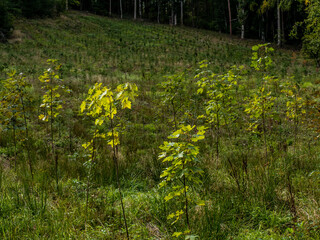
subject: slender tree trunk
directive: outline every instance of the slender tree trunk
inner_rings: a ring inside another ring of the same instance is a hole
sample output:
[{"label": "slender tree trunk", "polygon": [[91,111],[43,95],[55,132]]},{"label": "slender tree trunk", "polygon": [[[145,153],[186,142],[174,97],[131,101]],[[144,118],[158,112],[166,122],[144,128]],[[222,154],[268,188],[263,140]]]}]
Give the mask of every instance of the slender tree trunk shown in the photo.
[{"label": "slender tree trunk", "polygon": [[90,185],[92,170],[92,165],[94,164],[95,154],[96,149],[95,148],[96,129],[95,127],[95,132],[93,138],[92,150],[91,157],[91,162],[89,167],[89,171],[87,176],[87,180],[86,195],[86,221],[87,223],[88,215],[89,198],[90,189]]},{"label": "slender tree trunk", "polygon": [[177,131],[178,127],[176,117],[176,111],[175,107],[174,100],[171,101],[173,110],[174,123],[175,131]]},{"label": "slender tree trunk", "polygon": [[88,209],[89,201],[90,185],[90,181],[91,169],[91,165],[90,167],[87,178],[86,194],[86,212],[85,227],[86,227],[87,223],[86,225],[88,218]]},{"label": "slender tree trunk", "polygon": [[282,25],[281,23],[282,27],[282,42],[285,42],[285,35],[284,20],[284,13],[285,12],[281,11],[281,19]]},{"label": "slender tree trunk", "polygon": [[160,0],[158,0],[158,8],[157,21],[159,25],[160,22]]},{"label": "slender tree trunk", "polygon": [[216,154],[218,160],[219,158],[219,153],[220,137],[220,119],[218,111],[216,116],[217,118],[216,136]]},{"label": "slender tree trunk", "polygon": [[277,36],[278,34],[277,45],[280,46],[281,46],[281,22],[280,9],[280,5],[279,0],[277,0]]},{"label": "slender tree trunk", "polygon": [[231,9],[230,0],[228,0],[228,5],[229,19],[230,34],[231,36],[232,34],[232,22]]},{"label": "slender tree trunk", "polygon": [[14,147],[14,168],[16,171],[17,162],[16,164],[17,160],[17,150],[16,135],[16,127],[14,123],[13,125],[13,131]]},{"label": "slender tree trunk", "polygon": [[[186,220],[189,230],[190,228],[189,218],[188,207],[188,202],[187,191],[186,178],[184,174],[183,179],[184,190],[185,204],[185,208]],[[185,165],[183,160],[183,170],[185,169]]]},{"label": "slender tree trunk", "polygon": [[263,138],[264,142],[265,154],[265,159],[267,165],[268,162],[268,150],[266,132],[266,117],[264,109],[263,110],[262,118],[263,130]]},{"label": "slender tree trunk", "polygon": [[59,183],[58,168],[58,156],[59,158],[58,154],[55,154],[55,167],[56,177],[57,191],[59,191]]},{"label": "slender tree trunk", "polygon": [[58,15],[57,6],[57,4],[55,0],[53,7],[53,10],[56,15]]},{"label": "slender tree trunk", "polygon": [[[241,39],[244,39],[245,35],[245,26],[243,22],[245,21],[243,19],[242,22],[243,20],[241,27]],[[243,17],[245,13],[244,9],[243,8],[241,11],[242,11]]]},{"label": "slender tree trunk", "polygon": [[245,29],[244,23],[245,21],[245,14],[244,5],[243,1],[239,0],[238,13],[238,18],[239,22],[241,25],[241,39],[244,39]]},{"label": "slender tree trunk", "polygon": [[[112,133],[112,139],[113,143],[112,147],[113,151],[113,160],[115,165],[116,171],[116,176],[118,188],[119,190],[120,200],[125,226],[127,238],[129,240],[129,232],[128,230],[126,218],[124,204],[123,205],[122,193],[119,176],[119,168],[118,163],[117,152],[115,142],[115,137],[113,120],[114,119],[110,118],[111,129]],[[110,112],[112,112],[112,108],[110,104]]]},{"label": "slender tree trunk", "polygon": [[184,8],[183,4],[183,0],[181,0],[181,25],[184,25],[184,11],[183,6]]},{"label": "slender tree trunk", "polygon": [[170,24],[173,25],[174,25],[174,13],[173,4],[172,2],[171,11],[171,20]]},{"label": "slender tree trunk", "polygon": [[66,0],[66,11],[68,11],[68,0]]},{"label": "slender tree trunk", "polygon": [[241,39],[244,39],[245,35],[245,27],[242,23],[241,28]]},{"label": "slender tree trunk", "polygon": [[120,0],[120,16],[121,20],[123,17],[122,4],[122,0]]},{"label": "slender tree trunk", "polygon": [[261,34],[261,38],[263,41],[264,42],[265,42],[265,38],[266,40],[265,35],[265,19],[263,13],[262,15],[262,28],[261,26],[262,29]]},{"label": "slender tree trunk", "polygon": [[137,0],[134,0],[134,19],[135,21],[137,17],[136,12],[137,14]]},{"label": "slender tree trunk", "polygon": [[72,141],[72,128],[71,130],[72,126],[72,123],[70,123],[69,130],[69,150],[71,155],[73,152],[72,147],[73,149],[72,144],[73,146]]},{"label": "slender tree trunk", "polygon": [[265,30],[266,34],[265,35],[265,39],[268,39],[269,37],[268,33],[269,31],[269,15],[267,11],[266,13],[266,25]]},{"label": "slender tree trunk", "polygon": [[113,15],[112,14],[112,0],[109,0],[109,16]]},{"label": "slender tree trunk", "polygon": [[139,17],[141,20],[142,16],[142,7],[141,0],[139,0]]},{"label": "slender tree trunk", "polygon": [[294,146],[294,153],[296,154],[297,143],[298,129],[299,121],[297,113],[298,114],[297,98],[297,94],[295,94],[295,111],[294,115],[295,113],[294,122],[294,143],[295,141]]},{"label": "slender tree trunk", "polygon": [[[55,173],[57,189],[57,191],[59,187],[58,170],[58,157],[55,153],[54,135],[53,125],[54,121],[53,104],[53,88],[51,84],[51,91],[50,98],[51,96],[50,103],[50,109],[51,113],[50,120],[51,140],[52,154],[52,161],[55,161]],[[52,84],[52,80],[51,78],[51,82]]]},{"label": "slender tree trunk", "polygon": [[29,166],[32,179],[33,181],[33,169],[32,162],[30,154],[29,136],[29,132],[28,127],[26,114],[24,101],[22,96],[21,95],[20,100],[22,105],[23,111],[23,115],[25,127],[25,131],[26,145],[28,161]]},{"label": "slender tree trunk", "polygon": [[194,0],[192,2],[193,7],[192,5],[192,27],[195,27],[195,20],[194,22],[195,18],[195,5]]}]

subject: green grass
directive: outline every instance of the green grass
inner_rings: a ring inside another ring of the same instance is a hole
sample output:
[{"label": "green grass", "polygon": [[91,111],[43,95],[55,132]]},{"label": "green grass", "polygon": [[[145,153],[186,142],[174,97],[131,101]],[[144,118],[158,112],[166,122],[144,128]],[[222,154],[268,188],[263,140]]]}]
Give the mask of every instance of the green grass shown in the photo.
[{"label": "green grass", "polygon": [[[13,158],[12,133],[0,124],[0,239],[125,239],[125,234],[111,151],[102,141],[97,143],[98,153],[90,193],[89,210],[86,215],[86,169],[84,164],[88,157],[81,146],[90,137],[91,121],[79,115],[79,108],[89,88],[96,82],[101,82],[113,88],[124,81],[138,84],[139,94],[131,112],[126,112],[120,117],[127,130],[122,132],[119,152],[120,174],[131,239],[170,239],[173,232],[183,228],[183,221],[172,226],[166,216],[176,207],[174,203],[164,202],[165,190],[157,188],[163,166],[158,159],[159,147],[173,129],[173,119],[171,106],[163,103],[163,90],[159,85],[169,75],[179,72],[185,72],[187,85],[182,88],[178,117],[188,123],[202,123],[193,117],[203,111],[204,99],[195,94],[196,87],[193,78],[200,61],[206,59],[210,61],[210,68],[217,74],[225,73],[234,65],[245,65],[240,82],[242,87],[239,91],[237,113],[240,117],[235,123],[221,129],[220,158],[215,158],[215,144],[208,129],[206,139],[200,146],[200,166],[205,172],[202,185],[192,190],[191,196],[200,196],[206,203],[205,207],[190,206],[191,225],[193,232],[203,239],[320,239],[320,169],[319,140],[315,138],[316,134],[308,125],[312,119],[311,115],[299,127],[297,149],[294,149],[293,124],[285,120],[285,100],[279,91],[277,83],[269,87],[277,97],[276,107],[279,114],[269,122],[269,136],[270,163],[263,167],[264,153],[261,136],[245,131],[248,118],[243,114],[245,98],[251,95],[261,83],[262,73],[250,69],[251,47],[259,42],[251,40],[246,41],[209,31],[106,18],[72,11],[56,19],[16,20],[15,29],[22,31],[20,43],[0,44],[0,69],[13,68],[24,73],[32,87],[28,88],[30,112],[28,116],[30,128],[31,155],[35,166],[35,176],[32,182],[26,163],[26,152],[21,142],[18,146],[18,168],[13,168]],[[65,83],[72,91],[71,96],[65,96],[66,106],[62,115],[55,123],[56,148],[59,155],[59,172],[60,184],[58,193],[55,186],[54,165],[50,160],[50,142],[46,125],[38,120],[40,98],[43,93],[38,78],[47,67],[46,61],[50,58],[59,60],[62,65],[61,75]],[[312,82],[313,88],[301,88],[305,99],[319,97],[319,75],[312,61],[305,60],[299,51],[277,49],[272,57],[275,63],[267,73],[279,77],[280,84],[294,74],[296,82]],[[290,199],[288,175],[292,185],[297,213],[296,222],[293,217]],[[192,117],[183,115],[187,109]],[[3,70],[0,79],[6,78]]]}]

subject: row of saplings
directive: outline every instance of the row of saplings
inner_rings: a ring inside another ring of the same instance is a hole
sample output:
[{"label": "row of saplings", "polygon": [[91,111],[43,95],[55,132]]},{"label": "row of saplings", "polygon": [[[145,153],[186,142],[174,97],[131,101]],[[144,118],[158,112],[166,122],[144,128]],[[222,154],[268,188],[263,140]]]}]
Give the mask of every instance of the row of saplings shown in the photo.
[{"label": "row of saplings", "polygon": [[[197,94],[203,96],[201,105],[205,107],[203,115],[197,116],[201,126],[179,124],[177,117],[177,108],[180,97],[179,92],[184,86],[184,73],[168,77],[168,80],[162,83],[164,100],[168,102],[173,111],[173,119],[175,130],[160,147],[161,151],[159,158],[164,162],[166,167],[162,173],[160,187],[167,188],[165,201],[175,200],[183,208],[172,210],[167,219],[175,223],[185,218],[185,229],[173,233],[174,237],[184,237],[188,239],[196,239],[196,235],[192,235],[190,224],[189,210],[190,206],[202,206],[206,203],[197,197],[189,197],[188,193],[193,186],[201,183],[202,170],[197,167],[198,162],[199,147],[195,144],[205,138],[206,129],[215,132],[216,153],[219,157],[219,138],[220,128],[233,122],[236,117],[236,111],[237,94],[239,90],[238,81],[240,77],[236,74],[241,68],[233,68],[224,75],[217,75],[210,71],[207,62],[203,61],[199,66],[195,78],[197,82]],[[131,105],[137,95],[138,88],[135,84],[129,83],[121,84],[113,90],[97,82],[88,92],[87,97],[81,104],[80,111],[95,122],[90,141],[81,146],[88,152],[87,172],[86,206],[89,201],[90,180],[97,153],[96,141],[101,139],[105,140],[112,150],[112,157],[114,162],[121,206],[128,240],[129,234],[119,178],[118,157],[118,152],[120,128],[119,122],[116,117],[118,113],[125,109],[131,109]],[[11,130],[13,135],[14,165],[16,165],[17,151],[17,133],[24,135],[21,140],[25,150],[28,167],[33,178],[34,170],[30,153],[28,114],[28,107],[26,103],[28,98],[28,85],[24,76],[11,70],[7,79],[2,81],[1,98],[1,104],[2,126]],[[259,87],[251,97],[246,99],[244,106],[245,112],[250,120],[247,130],[259,134],[263,140],[263,144],[266,162],[268,158],[267,122],[272,116],[273,108],[276,98],[269,90],[270,83],[278,80],[265,74],[272,63],[269,53],[274,50],[266,44],[253,47],[252,67],[256,70],[261,72],[263,79]],[[58,172],[58,158],[55,152],[54,122],[63,109],[63,103],[60,94],[63,90],[66,94],[70,91],[63,83],[58,74],[61,66],[57,61],[51,59],[47,61],[50,66],[39,78],[43,85],[44,93],[40,107],[43,108],[43,113],[39,115],[39,120],[47,122],[50,129],[52,163],[54,163],[57,188],[59,183]],[[296,84],[287,82],[282,84],[282,92],[286,97],[286,116],[288,120],[294,123],[296,137],[299,122],[304,113],[305,102],[299,95],[299,90]],[[108,132],[103,131],[103,126],[107,126]]]}]

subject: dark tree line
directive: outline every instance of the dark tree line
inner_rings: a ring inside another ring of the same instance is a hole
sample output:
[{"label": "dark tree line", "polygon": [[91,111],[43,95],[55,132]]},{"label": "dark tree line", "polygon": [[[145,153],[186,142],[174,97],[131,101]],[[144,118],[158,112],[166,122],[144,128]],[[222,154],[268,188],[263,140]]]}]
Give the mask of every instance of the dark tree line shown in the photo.
[{"label": "dark tree line", "polygon": [[304,20],[306,16],[305,7],[305,2],[298,0],[111,0],[81,0],[76,8],[103,15],[110,15],[128,18],[141,19],[167,24],[178,25],[183,25],[223,32],[250,38],[258,38],[267,41],[278,41],[279,45],[285,42],[293,42],[289,36],[292,29],[296,23]]},{"label": "dark tree line", "polygon": [[65,0],[0,0],[0,40],[4,41],[4,36],[8,36],[13,27],[12,22],[14,17],[38,18],[45,17],[53,17],[59,15],[59,13],[65,10]]},{"label": "dark tree line", "polygon": [[[317,37],[318,28],[317,24],[310,24],[314,18],[319,18],[320,13],[319,0],[0,0],[0,41],[5,36],[9,35],[12,28],[12,17],[17,16],[21,16],[29,18],[42,17],[53,17],[59,15],[62,11],[73,9],[90,12],[101,15],[124,18],[142,19],[145,21],[151,21],[163,24],[182,25],[211,30],[239,36],[242,38],[252,38],[259,39],[270,42],[276,42],[279,46],[284,43],[295,44],[305,43],[318,45],[312,41],[314,37],[310,38],[306,42],[306,33]],[[300,31],[294,31],[294,39],[291,35],[296,26],[300,26]]]}]

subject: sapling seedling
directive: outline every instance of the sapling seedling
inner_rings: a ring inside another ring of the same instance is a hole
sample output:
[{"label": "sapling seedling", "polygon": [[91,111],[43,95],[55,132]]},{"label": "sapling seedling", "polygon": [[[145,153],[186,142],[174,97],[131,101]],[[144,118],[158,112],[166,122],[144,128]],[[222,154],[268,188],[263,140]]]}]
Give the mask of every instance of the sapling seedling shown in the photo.
[{"label": "sapling seedling", "polygon": [[62,108],[63,100],[61,100],[61,96],[59,92],[62,90],[66,92],[70,92],[71,91],[62,84],[63,81],[58,74],[61,68],[61,64],[58,63],[58,60],[52,59],[48,59],[47,62],[51,67],[44,71],[43,75],[39,76],[39,80],[45,85],[41,88],[45,90],[40,107],[44,109],[44,114],[39,114],[39,119],[46,122],[50,122],[51,146],[51,154],[52,162],[55,162],[55,174],[57,190],[59,186],[58,165],[58,156],[55,151],[54,126],[54,121],[60,114]]},{"label": "sapling seedling", "polygon": [[[121,186],[119,176],[119,166],[117,152],[120,143],[118,127],[115,117],[119,111],[126,108],[131,109],[131,104],[137,95],[138,87],[134,84],[127,83],[116,86],[118,87],[114,91],[102,85],[102,83],[96,83],[93,88],[89,89],[87,98],[82,103],[79,110],[82,112],[86,111],[86,114],[94,119],[95,129],[93,137],[90,142],[83,145],[83,147],[89,150],[91,158],[90,162],[93,163],[95,150],[94,141],[97,137],[107,140],[107,144],[111,146],[112,150],[112,156],[116,171],[116,176],[120,199],[127,237],[129,240],[129,234],[124,206],[122,196]],[[105,124],[110,130],[106,133],[99,133],[97,128]]]},{"label": "sapling seedling", "polygon": [[248,103],[245,106],[245,111],[250,117],[249,125],[247,129],[252,132],[262,135],[263,139],[264,148],[265,154],[265,160],[268,161],[268,156],[267,133],[267,123],[268,119],[272,118],[273,113],[273,109],[274,103],[276,98],[272,94],[272,93],[266,90],[264,85],[258,89],[258,91],[253,94],[252,98],[247,99]]},{"label": "sapling seedling", "polygon": [[172,109],[173,117],[174,129],[176,130],[178,129],[179,121],[179,113],[183,110],[182,107],[187,104],[187,97],[186,99],[187,92],[186,88],[187,88],[189,84],[187,82],[185,77],[185,73],[178,73],[178,74],[167,76],[167,81],[162,82],[160,85],[163,90],[162,96],[164,104],[168,104]]},{"label": "sapling seedling", "polygon": [[[171,141],[165,141],[160,148],[162,151],[159,156],[163,163],[167,163],[168,167],[164,169],[160,177],[163,179],[159,185],[161,188],[165,186],[168,190],[168,193],[165,197],[165,201],[175,200],[183,205],[183,209],[179,209],[174,212],[169,214],[167,218],[169,220],[173,220],[172,224],[174,224],[180,220],[185,213],[185,218],[187,229],[182,232],[174,232],[173,236],[178,237],[181,235],[188,235],[191,231],[191,226],[189,214],[189,210],[190,204],[195,202],[194,198],[189,198],[188,193],[189,189],[201,183],[201,179],[200,178],[204,171],[197,167],[198,163],[199,148],[193,144],[205,138],[205,126],[197,127],[188,125],[186,126],[182,125],[174,132],[168,137]],[[196,205],[204,205],[204,201],[197,201]]]},{"label": "sapling seedling", "polygon": [[[87,177],[86,196],[86,222],[88,217],[88,213],[89,197],[90,189],[92,174],[92,170],[95,164],[95,161],[97,153],[96,142],[98,138],[106,139],[104,138],[106,138],[105,134],[101,134],[97,128],[97,126],[95,123],[95,127],[93,131],[92,137],[90,141],[82,145],[84,149],[86,149],[89,153],[88,158],[90,159],[84,163],[86,164],[84,164],[87,169],[88,172]],[[88,116],[92,116],[93,115],[87,114]]]},{"label": "sapling seedling", "polygon": [[296,151],[297,141],[299,123],[302,123],[302,119],[301,121],[302,116],[306,114],[306,110],[304,108],[306,104],[300,93],[300,87],[298,83],[294,83],[293,81],[286,81],[286,82],[282,84],[282,88],[284,88],[280,91],[285,94],[287,99],[286,100],[286,116],[289,121],[293,121],[294,125],[294,151]]},{"label": "sapling seedling", "polygon": [[[269,55],[275,50],[271,47],[269,47],[270,43],[264,44],[259,44],[252,47],[252,57],[251,66],[257,71],[263,72],[263,77],[260,86],[257,91],[253,94],[252,98],[247,98],[248,102],[245,106],[245,111],[249,116],[250,118],[248,130],[254,133],[262,134],[265,154],[265,161],[268,162],[268,155],[267,132],[267,120],[273,118],[273,108],[276,97],[272,96],[272,92],[268,90],[268,83],[272,81],[274,78],[266,74],[266,71],[271,67],[273,63],[272,59]],[[261,129],[259,128],[261,125]]]},{"label": "sapling seedling", "polygon": [[14,164],[16,169],[17,147],[17,130],[22,128],[18,126],[21,126],[24,131],[25,139],[23,139],[26,144],[28,163],[32,179],[33,179],[33,168],[30,154],[29,139],[29,132],[28,128],[27,115],[25,103],[26,93],[26,89],[28,85],[22,73],[17,74],[16,70],[11,70],[13,71],[8,72],[8,78],[3,81],[3,88],[0,93],[1,103],[2,112],[5,117],[3,123],[9,127],[11,125],[13,133],[14,149]]},{"label": "sapling seedling", "polygon": [[198,117],[199,118],[204,118],[207,124],[212,130],[215,129],[215,136],[211,136],[216,139],[216,155],[219,159],[220,132],[220,128],[227,125],[235,119],[234,112],[234,106],[236,102],[235,96],[237,84],[237,76],[233,70],[229,70],[227,74],[222,75],[218,75],[207,69],[208,65],[207,61],[202,61],[199,66],[198,73],[195,77],[198,81],[197,80],[198,88],[197,93],[200,94],[206,93],[205,108],[205,114]]},{"label": "sapling seedling", "polygon": [[275,50],[271,47],[269,47],[270,43],[265,43],[267,44],[262,44],[254,45],[252,48],[253,53],[252,54],[251,63],[251,67],[253,67],[256,71],[260,71],[264,72],[269,69],[272,65],[273,62],[271,56],[270,58],[270,54]]}]

